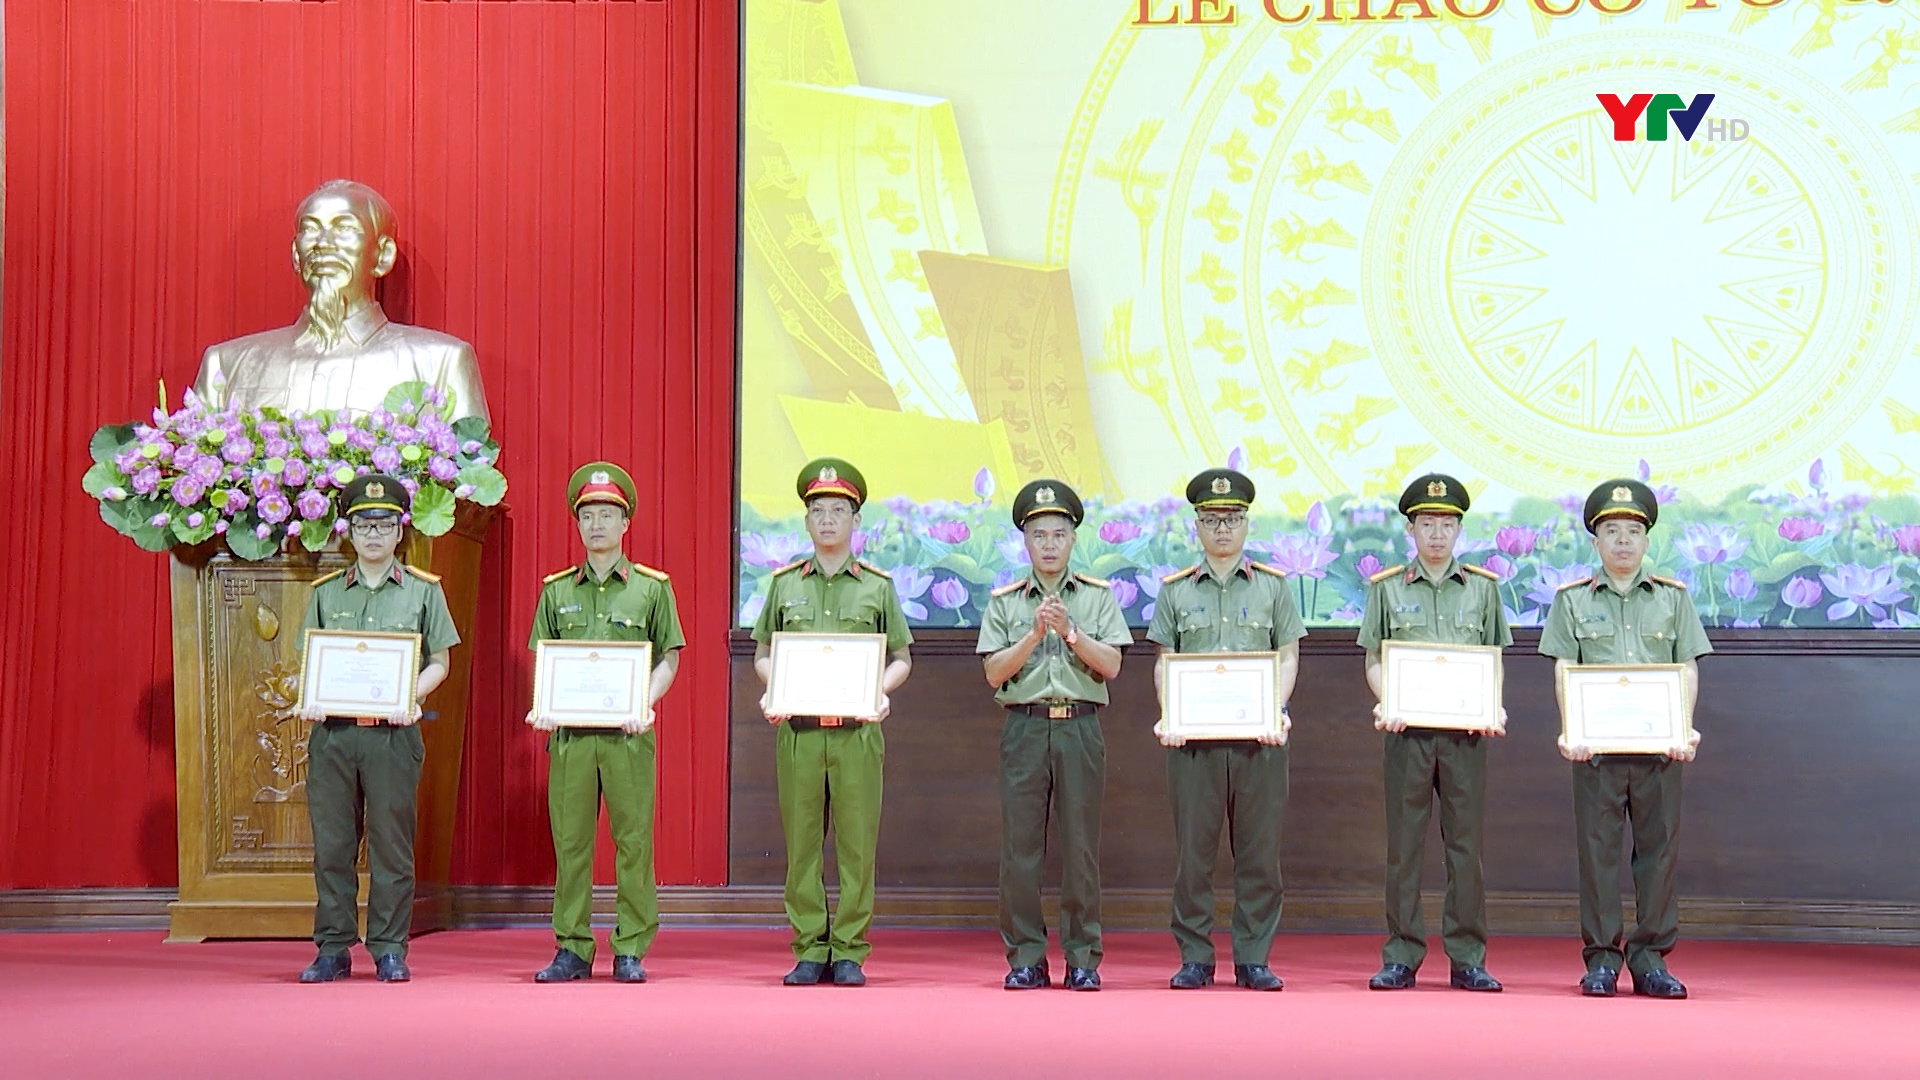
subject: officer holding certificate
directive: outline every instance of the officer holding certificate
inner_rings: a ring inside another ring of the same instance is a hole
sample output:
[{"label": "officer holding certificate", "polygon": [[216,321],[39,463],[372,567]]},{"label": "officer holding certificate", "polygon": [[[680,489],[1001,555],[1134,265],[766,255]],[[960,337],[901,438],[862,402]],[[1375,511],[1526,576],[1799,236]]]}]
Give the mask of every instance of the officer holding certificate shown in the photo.
[{"label": "officer holding certificate", "polygon": [[[1495,992],[1503,988],[1484,968],[1487,935],[1481,847],[1485,796],[1487,737],[1504,734],[1504,708],[1485,732],[1409,728],[1403,717],[1388,715],[1375,705],[1375,728],[1382,730],[1386,824],[1385,901],[1388,936],[1382,950],[1383,967],[1368,982],[1371,990],[1411,989],[1428,948],[1419,903],[1425,840],[1434,803],[1438,799],[1447,876],[1441,940],[1450,962],[1450,985],[1458,990]],[[1371,578],[1357,641],[1366,653],[1366,676],[1376,699],[1385,700],[1381,644],[1386,640],[1504,647],[1512,642],[1492,572],[1457,561],[1453,553],[1471,497],[1457,478],[1431,473],[1412,481],[1398,502],[1416,558],[1411,565],[1382,570]]]},{"label": "officer holding certificate", "polygon": [[549,735],[548,809],[556,860],[553,928],[558,948],[552,962],[534,975],[535,982],[552,983],[590,978],[596,945],[591,926],[593,849],[599,811],[603,798],[616,851],[616,923],[611,939],[615,982],[646,982],[642,960],[659,927],[653,851],[656,772],[653,707],[671,687],[684,641],[667,573],[628,560],[621,551],[637,495],[630,475],[617,465],[599,460],[579,467],[569,480],[566,497],[585,551],[584,561],[545,577],[534,615],[528,648],[537,650],[541,641],[650,642],[653,663],[644,715],[619,728],[557,727],[553,717],[528,712],[526,722]]},{"label": "officer holding certificate", "polygon": [[409,981],[406,958],[414,895],[413,843],[416,820],[416,794],[424,758],[419,705],[447,676],[450,648],[460,642],[437,576],[396,561],[411,497],[398,478],[376,473],[357,477],[338,491],[338,502],[356,558],[351,566],[316,579],[303,621],[303,630],[363,631],[419,634],[422,666],[416,680],[415,699],[385,717],[302,715],[312,723],[308,739],[307,792],[317,898],[314,937],[318,955],[299,977],[302,983],[331,982],[351,975],[350,947],[357,942],[358,851],[364,835],[369,871],[366,942],[380,982]]},{"label": "officer holding certificate", "polygon": [[985,675],[1006,715],[1001,735],[999,776],[1002,810],[999,923],[1010,971],[1003,984],[1010,991],[1050,986],[1041,885],[1049,818],[1057,816],[1062,847],[1061,930],[1069,990],[1098,991],[1101,956],[1099,846],[1105,777],[1105,747],[1097,710],[1108,703],[1107,683],[1116,676],[1131,635],[1107,581],[1068,571],[1077,528],[1085,518],[1082,503],[1071,487],[1057,480],[1035,480],[1021,489],[1012,506],[1013,523],[1023,533],[1031,574],[993,591],[984,613],[976,651],[983,655]]},{"label": "officer holding certificate", "polygon": [[[812,555],[777,569],[770,577],[764,607],[754,628],[756,672],[764,684],[772,681],[771,641],[775,631],[884,634],[889,657],[881,677],[880,715],[868,718],[782,715],[768,711],[768,698],[762,697],[762,711],[777,728],[775,755],[779,804],[787,852],[785,909],[794,933],[791,946],[796,964],[783,980],[784,985],[865,985],[863,965],[872,948],[865,938],[872,919],[875,861],[883,785],[884,743],[880,726],[891,708],[887,698],[909,675],[911,634],[889,576],[853,558],[851,546],[867,491],[863,476],[850,464],[834,457],[811,461],[800,473],[795,487],[806,508],[806,528],[815,548]],[[839,902],[829,926],[822,861],[829,812],[835,841]]]},{"label": "officer holding certificate", "polygon": [[[1599,755],[1561,740],[1560,751],[1572,764],[1585,974],[1579,986],[1586,996],[1614,996],[1622,961],[1629,968],[1635,993],[1658,998],[1685,999],[1688,990],[1664,966],[1678,936],[1676,869],[1683,761],[1692,761],[1699,739],[1695,732],[1686,749],[1672,756],[1625,754]],[[1682,583],[1646,573],[1643,563],[1660,508],[1655,494],[1640,481],[1619,478],[1596,486],[1584,505],[1584,520],[1603,573],[1562,586],[1551,605],[1538,650],[1556,659],[1556,682],[1567,664],[1682,664],[1689,711],[1697,691],[1697,658],[1712,651],[1697,613]],[[1625,938],[1618,886],[1626,819],[1631,818],[1637,925]]]},{"label": "officer holding certificate", "polygon": [[1176,843],[1171,926],[1182,964],[1170,981],[1172,989],[1197,989],[1211,984],[1215,972],[1213,876],[1224,816],[1233,861],[1234,901],[1232,940],[1235,986],[1264,991],[1281,991],[1284,982],[1267,965],[1284,898],[1278,851],[1289,788],[1286,704],[1298,673],[1298,640],[1306,634],[1293,597],[1279,570],[1244,558],[1248,511],[1256,490],[1250,479],[1237,471],[1213,468],[1194,477],[1187,487],[1204,561],[1164,578],[1147,638],[1174,653],[1279,652],[1274,692],[1282,730],[1258,739],[1185,741],[1156,724],[1156,734],[1167,749],[1166,764]]}]

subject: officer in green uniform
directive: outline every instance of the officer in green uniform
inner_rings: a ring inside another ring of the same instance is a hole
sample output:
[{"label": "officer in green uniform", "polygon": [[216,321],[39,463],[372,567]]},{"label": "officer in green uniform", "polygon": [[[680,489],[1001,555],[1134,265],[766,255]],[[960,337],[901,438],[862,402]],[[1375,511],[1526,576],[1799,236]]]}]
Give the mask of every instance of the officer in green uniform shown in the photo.
[{"label": "officer in green uniform", "polygon": [[1105,778],[1105,748],[1097,710],[1109,702],[1107,683],[1116,676],[1131,635],[1107,581],[1068,571],[1077,528],[1085,516],[1081,500],[1069,486],[1057,480],[1036,480],[1023,487],[1013,502],[1012,521],[1022,531],[1032,570],[1029,576],[992,591],[976,645],[997,702],[1007,710],[999,747],[1002,836],[998,918],[1010,971],[1003,984],[1009,991],[1048,987],[1047,934],[1041,903],[1041,882],[1049,815],[1058,814],[1062,846],[1061,936],[1070,990],[1098,991],[1101,956],[1099,845]]},{"label": "officer in green uniform", "polygon": [[338,492],[339,509],[348,522],[355,563],[315,580],[302,629],[411,633],[421,636],[421,663],[413,698],[378,716],[337,716],[302,707],[301,717],[309,722],[307,793],[317,897],[314,938],[319,955],[299,976],[302,983],[330,982],[350,976],[350,947],[357,942],[357,855],[364,834],[370,875],[367,909],[367,942],[380,982],[406,981],[411,977],[405,962],[414,895],[413,843],[416,818],[416,794],[424,756],[419,704],[447,677],[450,648],[460,642],[437,576],[395,561],[411,497],[398,478],[376,473],[355,478]]},{"label": "officer in green uniform", "polygon": [[[1402,717],[1383,714],[1377,704],[1375,726],[1383,732],[1386,827],[1385,903],[1389,937],[1382,949],[1383,966],[1368,982],[1373,990],[1410,989],[1428,948],[1421,915],[1420,880],[1428,825],[1437,796],[1447,876],[1441,938],[1451,966],[1450,985],[1461,990],[1496,992],[1503,988],[1485,969],[1486,921],[1481,849],[1484,814],[1487,738],[1504,734],[1505,710],[1485,732],[1408,728]],[[1383,570],[1372,577],[1357,640],[1366,653],[1366,677],[1377,700],[1383,696],[1381,642],[1390,640],[1504,647],[1512,642],[1492,572],[1459,562],[1452,554],[1471,498],[1457,478],[1431,473],[1412,481],[1398,503],[1417,556],[1413,565]]]},{"label": "officer in green uniform", "polygon": [[[1583,995],[1614,996],[1622,961],[1629,969],[1636,994],[1659,998],[1685,999],[1688,990],[1664,966],[1679,936],[1676,871],[1683,763],[1692,760],[1700,738],[1696,732],[1687,748],[1670,757],[1626,754],[1599,755],[1561,739],[1560,751],[1572,764],[1584,961]],[[1556,659],[1556,690],[1561,670],[1568,664],[1683,664],[1689,710],[1697,693],[1697,658],[1712,651],[1692,602],[1680,582],[1648,574],[1643,566],[1650,530],[1658,520],[1658,500],[1645,483],[1618,478],[1598,485],[1585,502],[1584,519],[1603,572],[1562,586],[1551,605],[1538,650]],[[1618,885],[1626,819],[1631,818],[1632,868],[1638,924],[1625,938]]]},{"label": "officer in green uniform", "polygon": [[552,962],[533,976],[538,983],[562,982],[590,978],[595,945],[591,924],[593,850],[599,810],[603,797],[616,850],[616,923],[611,939],[614,980],[630,984],[647,981],[641,961],[659,928],[653,857],[655,747],[653,707],[671,687],[684,641],[667,573],[625,559],[621,548],[636,498],[632,477],[617,465],[599,460],[582,466],[570,478],[566,496],[585,550],[585,561],[545,577],[529,635],[530,650],[543,641],[651,642],[653,662],[645,715],[620,728],[558,727],[552,717],[529,712],[526,719],[536,730],[549,731],[548,807],[556,860],[553,926],[558,949]]},{"label": "officer in green uniform", "polygon": [[[1289,789],[1286,705],[1297,677],[1300,639],[1306,634],[1294,600],[1279,570],[1244,558],[1248,511],[1256,490],[1250,479],[1235,470],[1210,469],[1191,479],[1185,495],[1195,509],[1203,562],[1164,578],[1147,638],[1170,652],[1279,652],[1274,692],[1283,729],[1258,739],[1187,742],[1156,724],[1155,732],[1164,746],[1176,841],[1171,926],[1182,964],[1169,982],[1173,989],[1197,989],[1211,984],[1215,969],[1213,875],[1224,815],[1234,867],[1233,957],[1235,985],[1265,992],[1283,990],[1283,981],[1267,966],[1284,895],[1278,852]],[[1156,666],[1156,689],[1163,672]]]},{"label": "officer in green uniform", "polygon": [[[819,984],[829,976],[836,986],[864,986],[863,965],[872,948],[865,938],[872,920],[875,861],[883,787],[884,743],[880,726],[890,712],[889,696],[909,675],[912,637],[890,578],[881,570],[852,558],[851,546],[868,488],[858,469],[838,458],[820,458],[806,465],[795,484],[806,509],[806,528],[815,548],[811,556],[779,568],[770,576],[765,604],[754,629],[756,672],[764,684],[771,680],[770,642],[775,631],[885,634],[888,651],[879,715],[873,717],[787,716],[771,713],[763,695],[762,711],[775,726],[777,788],[787,852],[785,907],[793,932],[794,967],[782,980],[788,986]],[[830,927],[822,869],[824,840],[830,815],[835,843],[839,900]]]}]

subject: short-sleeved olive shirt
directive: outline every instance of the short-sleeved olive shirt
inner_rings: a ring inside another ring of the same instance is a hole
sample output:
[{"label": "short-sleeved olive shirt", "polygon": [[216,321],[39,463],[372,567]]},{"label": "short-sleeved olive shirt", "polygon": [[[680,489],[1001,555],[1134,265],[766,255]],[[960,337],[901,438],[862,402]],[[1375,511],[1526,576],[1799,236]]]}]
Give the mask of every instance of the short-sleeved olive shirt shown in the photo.
[{"label": "short-sleeved olive shirt", "polygon": [[1384,640],[1426,643],[1507,647],[1513,640],[1499,599],[1496,581],[1487,571],[1452,560],[1437,582],[1427,576],[1417,563],[1378,574],[1371,579],[1357,639],[1360,646],[1369,652],[1377,651]]},{"label": "short-sleeved olive shirt", "polygon": [[1294,597],[1279,571],[1245,559],[1225,579],[1217,578],[1204,563],[1164,579],[1146,639],[1174,652],[1275,652],[1307,636]]},{"label": "short-sleeved olive shirt", "polygon": [[529,634],[529,649],[546,640],[577,640],[651,643],[655,665],[685,643],[670,582],[666,573],[620,558],[604,579],[596,578],[586,562],[545,579]]},{"label": "short-sleeved olive shirt", "polygon": [[[1058,635],[1049,634],[1033,649],[1022,669],[998,688],[994,699],[1002,705],[1048,703],[1088,702],[1103,705],[1110,701],[1106,681],[1085,664]],[[1069,574],[1063,578],[1057,591],[1077,632],[1122,649],[1133,643],[1123,613],[1106,582],[1085,575]],[[1032,629],[1036,610],[1047,595],[1035,574],[994,591],[983,615],[976,651],[985,657],[1015,644]]]},{"label": "short-sleeved olive shirt", "polygon": [[767,645],[775,632],[857,633],[884,633],[888,652],[896,652],[912,644],[912,636],[889,575],[869,565],[853,559],[832,575],[826,574],[814,556],[778,569],[769,577],[767,598],[752,633],[755,641]]},{"label": "short-sleeved olive shirt", "polygon": [[1649,575],[1642,566],[1624,592],[1616,589],[1604,575],[1569,584],[1558,591],[1550,608],[1538,647],[1541,654],[1577,663],[1666,664],[1690,661],[1713,650],[1686,589],[1678,583]]},{"label": "short-sleeved olive shirt", "polygon": [[359,576],[358,563],[316,580],[303,620],[303,630],[310,629],[415,633],[422,637],[420,664],[423,671],[433,653],[451,648],[460,642],[442,590],[436,577],[395,562],[378,588],[371,588]]}]

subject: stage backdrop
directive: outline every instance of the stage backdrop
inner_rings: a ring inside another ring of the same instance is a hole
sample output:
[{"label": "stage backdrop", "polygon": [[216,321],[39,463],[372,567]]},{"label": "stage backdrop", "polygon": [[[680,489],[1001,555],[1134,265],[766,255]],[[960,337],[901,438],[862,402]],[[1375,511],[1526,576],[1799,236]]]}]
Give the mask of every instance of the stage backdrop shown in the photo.
[{"label": "stage backdrop", "polygon": [[93,427],[146,414],[164,377],[176,403],[207,343],[292,321],[303,298],[287,257],[293,207],[320,180],[343,175],[376,185],[398,208],[402,262],[382,296],[392,316],[466,337],[477,349],[511,488],[483,570],[473,696],[454,871],[459,882],[550,883],[543,741],[520,722],[529,698],[528,626],[542,576],[578,557],[563,490],[573,466],[604,454],[631,467],[642,496],[629,553],[673,573],[689,641],[678,684],[662,710],[658,870],[667,882],[722,883],[726,872],[726,634],[729,614],[738,36],[732,5],[685,0],[583,2],[36,0],[7,6],[5,332],[0,387],[0,499],[5,500],[7,580],[0,603],[0,888],[171,884],[175,881],[173,729],[165,558],[140,552],[102,523],[79,484]]},{"label": "stage backdrop", "polygon": [[1092,498],[1076,554],[1144,624],[1163,573],[1194,560],[1184,481],[1209,465],[1243,468],[1261,489],[1250,547],[1290,575],[1310,623],[1355,622],[1367,573],[1407,557],[1393,501],[1408,478],[1431,469],[1460,475],[1476,496],[1463,551],[1495,572],[1512,622],[1537,625],[1556,587],[1594,565],[1577,513],[1593,483],[1624,474],[1648,479],[1665,503],[1650,560],[1687,581],[1709,625],[1817,628],[1915,625],[1920,393],[1914,317],[1920,296],[1913,187],[1920,172],[1915,34],[1893,5],[1822,0],[1313,0],[1004,0],[905,5],[892,0],[747,0],[739,621],[756,616],[765,574],[806,547],[791,479],[809,455],[837,453],[861,465],[875,490],[860,541],[923,625],[976,625],[987,589],[1024,569],[1005,503],[1025,479],[1057,476]]}]

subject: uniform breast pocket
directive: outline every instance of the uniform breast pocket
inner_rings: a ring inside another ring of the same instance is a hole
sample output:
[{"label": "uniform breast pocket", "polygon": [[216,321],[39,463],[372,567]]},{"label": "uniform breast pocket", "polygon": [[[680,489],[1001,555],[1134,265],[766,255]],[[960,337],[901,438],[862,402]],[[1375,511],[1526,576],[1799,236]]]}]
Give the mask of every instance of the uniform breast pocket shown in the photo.
[{"label": "uniform breast pocket", "polygon": [[1426,628],[1430,623],[1429,613],[1419,606],[1413,606],[1406,608],[1397,608],[1389,612],[1389,626],[1396,631],[1400,631]]},{"label": "uniform breast pocket", "polygon": [[1676,635],[1676,623],[1673,611],[1669,609],[1661,612],[1648,612],[1638,628],[1641,638],[1656,651],[1663,651],[1671,647]]},{"label": "uniform breast pocket", "polygon": [[1611,620],[1605,621],[1581,622],[1575,628],[1575,638],[1582,640],[1589,640],[1610,641],[1617,636],[1617,628]]},{"label": "uniform breast pocket", "polygon": [[1178,617],[1177,626],[1179,632],[1183,634],[1208,631],[1214,626],[1213,614],[1207,607],[1195,607],[1181,611]]},{"label": "uniform breast pocket", "polygon": [[863,631],[871,632],[877,630],[881,615],[881,608],[878,602],[873,600],[860,600],[848,604],[842,614],[846,624],[859,627]]},{"label": "uniform breast pocket", "polygon": [[779,609],[778,628],[799,631],[809,631],[814,628],[819,618],[817,607],[808,599],[786,601]]},{"label": "uniform breast pocket", "polygon": [[1239,623],[1238,646],[1243,649],[1266,650],[1273,646],[1273,628],[1276,621],[1270,612],[1250,611]]},{"label": "uniform breast pocket", "polygon": [[419,629],[411,615],[389,616],[378,620],[377,629],[382,632],[399,633],[416,633]]},{"label": "uniform breast pocket", "polygon": [[615,614],[609,616],[606,632],[607,640],[622,642],[631,642],[643,640],[647,637],[645,624],[629,615]]}]

